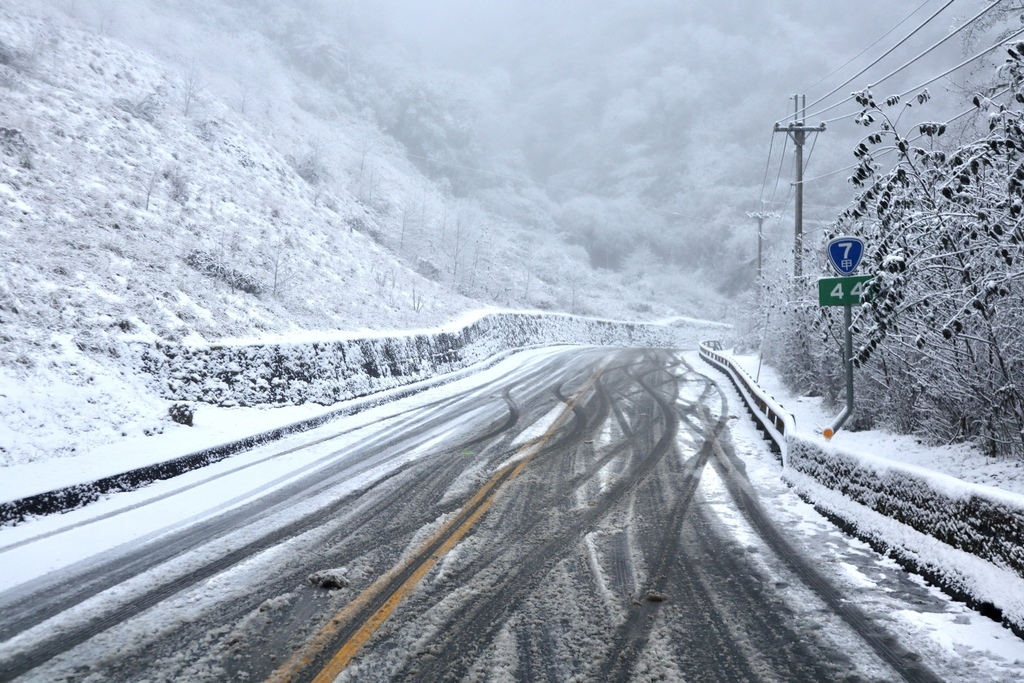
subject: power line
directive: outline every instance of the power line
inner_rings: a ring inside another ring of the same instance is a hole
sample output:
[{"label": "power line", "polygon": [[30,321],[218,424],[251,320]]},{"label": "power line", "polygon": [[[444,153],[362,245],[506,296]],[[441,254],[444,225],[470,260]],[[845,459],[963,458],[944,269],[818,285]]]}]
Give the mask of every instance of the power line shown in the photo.
[{"label": "power line", "polygon": [[[860,162],[849,166],[813,177],[804,179],[804,184],[836,175],[860,167]],[[948,125],[972,113],[977,111],[977,107],[972,106],[949,119],[943,125]],[[890,146],[878,154],[879,157],[890,154],[895,148]],[[992,95],[992,98],[999,97],[1011,89],[1008,87]],[[913,142],[923,137],[923,134],[920,133],[907,139],[907,142]]]},{"label": "power line", "polygon": [[981,57],[1004,46],[1009,41],[1023,34],[1024,34],[1024,28],[1018,30],[984,51],[975,55],[946,71],[898,95],[903,97],[920,89],[954,72]]},{"label": "power line", "polygon": [[[1024,34],[1024,28],[1022,28],[1012,34],[1001,40],[996,44],[977,54],[963,61],[955,66],[932,78],[897,95],[901,98],[918,91],[936,81],[947,76],[979,58],[984,56],[993,51],[997,50],[1011,40]],[[861,112],[854,112],[849,114],[844,115],[823,121],[825,124],[856,116]]]},{"label": "power line", "polygon": [[[930,24],[934,18],[943,12],[950,5],[957,0],[949,0],[923,22],[920,26],[909,33],[904,38],[884,52],[875,60],[832,90],[811,102],[810,107],[825,99],[832,96],[861,76],[871,68],[884,59]],[[919,11],[915,9],[914,12]]]},{"label": "power line", "polygon": [[[830,73],[817,81],[808,88],[809,91],[814,88],[831,77],[862,56],[894,31],[905,23],[915,14],[932,0],[924,0],[924,2],[912,11],[899,22],[883,34],[866,48]],[[820,100],[818,100],[811,105],[817,104]]]},{"label": "power line", "polygon": [[805,170],[810,164],[811,158],[813,157],[813,153],[816,146],[816,142],[819,136],[814,136],[807,158],[804,166]]},{"label": "power line", "polygon": [[772,194],[769,204],[773,206],[775,202],[775,198],[780,181],[785,159],[785,153],[789,138],[787,136],[784,140],[783,147],[779,164],[779,168]]},{"label": "power line", "polygon": [[770,144],[768,156],[766,162],[759,199],[759,206],[763,206],[763,199],[768,178],[775,137],[773,133],[770,139]]},{"label": "power line", "polygon": [[[868,89],[876,87],[920,60],[981,18],[1000,3],[996,2],[990,5],[953,31],[910,60],[875,82],[868,85]],[[970,62],[983,56],[996,49],[1021,32],[1017,32],[1009,37],[1002,39],[995,45],[963,62],[957,67],[947,72],[943,76]],[[841,101],[810,114],[809,116],[817,116],[836,108],[854,99],[853,94]],[[862,71],[824,97],[819,99],[816,104],[848,84],[863,73]]]}]

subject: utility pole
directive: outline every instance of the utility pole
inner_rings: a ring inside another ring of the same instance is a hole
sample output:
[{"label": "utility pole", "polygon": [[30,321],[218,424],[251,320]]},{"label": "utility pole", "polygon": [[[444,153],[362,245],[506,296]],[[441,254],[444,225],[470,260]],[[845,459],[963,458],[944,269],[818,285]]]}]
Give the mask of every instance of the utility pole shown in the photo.
[{"label": "utility pole", "polygon": [[794,142],[796,158],[795,198],[794,260],[794,285],[803,275],[802,260],[803,248],[803,149],[808,133],[824,132],[826,128],[824,122],[816,127],[806,126],[804,120],[806,104],[806,96],[794,95],[794,121],[787,126],[782,126],[776,122],[774,129],[775,133],[786,132]]},{"label": "utility pole", "polygon": [[772,218],[780,218],[781,214],[771,211],[765,211],[762,207],[762,210],[757,212],[747,212],[747,216],[757,220],[758,224],[757,241],[757,280],[759,287],[762,280],[763,272],[763,223],[765,219]]}]

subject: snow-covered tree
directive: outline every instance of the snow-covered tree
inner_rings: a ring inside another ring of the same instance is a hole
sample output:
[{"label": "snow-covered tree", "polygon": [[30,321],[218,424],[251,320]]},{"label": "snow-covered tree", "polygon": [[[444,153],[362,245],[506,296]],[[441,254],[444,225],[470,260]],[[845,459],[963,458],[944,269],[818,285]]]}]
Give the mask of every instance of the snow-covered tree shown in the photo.
[{"label": "snow-covered tree", "polygon": [[[840,215],[834,227],[835,233],[865,235],[870,246],[865,258],[871,274],[873,298],[862,306],[856,325],[858,345],[855,362],[869,372],[877,415],[906,429],[917,430],[941,440],[975,439],[991,454],[1024,454],[1024,313],[1024,111],[978,96],[974,103],[988,117],[988,132],[973,142],[943,145],[946,124],[925,123],[906,133],[896,126],[900,110],[928,99],[924,92],[908,105],[894,96],[880,102],[868,90],[856,96],[863,109],[858,119],[871,130],[855,153],[861,161],[851,180],[863,189],[855,203]],[[1018,103],[1024,103],[1024,42],[1009,48],[999,75]],[[878,156],[888,148],[899,158],[890,171],[879,173]],[[834,312],[824,308],[825,323],[834,327]]]}]

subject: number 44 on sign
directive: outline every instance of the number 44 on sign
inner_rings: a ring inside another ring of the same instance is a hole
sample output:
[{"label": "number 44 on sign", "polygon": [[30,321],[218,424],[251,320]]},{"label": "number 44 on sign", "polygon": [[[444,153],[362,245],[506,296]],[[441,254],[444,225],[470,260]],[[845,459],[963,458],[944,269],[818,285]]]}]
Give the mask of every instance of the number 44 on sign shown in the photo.
[{"label": "number 44 on sign", "polygon": [[868,284],[873,276],[855,276],[851,277],[823,278],[818,280],[819,305],[824,306],[834,306],[857,305],[870,298],[870,288]]}]

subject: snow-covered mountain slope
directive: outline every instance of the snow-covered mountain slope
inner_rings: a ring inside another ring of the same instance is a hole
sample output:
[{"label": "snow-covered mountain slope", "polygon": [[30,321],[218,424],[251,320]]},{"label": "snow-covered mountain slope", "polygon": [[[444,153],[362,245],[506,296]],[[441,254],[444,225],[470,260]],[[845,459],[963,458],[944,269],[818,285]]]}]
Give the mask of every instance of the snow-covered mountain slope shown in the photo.
[{"label": "snow-covered mountain slope", "polygon": [[0,197],[7,265],[4,280],[5,321],[41,331],[73,330],[96,337],[113,325],[122,331],[144,329],[169,339],[192,331],[211,337],[295,327],[336,328],[373,321],[374,327],[432,323],[473,304],[423,277],[411,273],[354,226],[371,231],[371,212],[352,196],[320,196],[280,152],[261,141],[264,136],[215,99],[200,92],[185,112],[190,86],[145,55],[110,40],[63,26],[28,20],[4,9],[1,40],[13,55],[3,67],[3,173]]},{"label": "snow-covered mountain slope", "polygon": [[[556,308],[620,318],[672,315],[678,311],[656,302],[646,303],[640,287],[595,278],[581,249],[563,243],[553,228],[519,227],[471,200],[454,198],[405,159],[402,147],[324,88],[278,61],[267,37],[251,32],[220,33],[209,28],[221,4],[202,17],[185,3],[142,2],[105,11],[94,3],[57,4],[12,0],[0,6],[0,384],[0,465],[76,454],[99,443],[160,431],[166,423],[166,403],[156,398],[127,362],[127,342],[292,334],[321,330],[380,330],[430,327],[487,305]],[[248,59],[262,78],[259,89],[236,99],[228,90]],[[220,71],[180,56],[195,51],[233,61]]]},{"label": "snow-covered mountain slope", "polygon": [[56,14],[43,21],[9,7],[0,7],[0,248],[4,254],[0,278],[0,415],[4,424],[0,454],[26,449],[40,458],[76,449],[75,432],[127,433],[159,428],[158,405],[120,363],[125,340],[143,338],[179,339],[193,333],[212,338],[271,330],[424,326],[479,304],[409,270],[364,234],[373,221],[369,210],[351,195],[327,196],[302,178],[283,153],[266,143],[265,137],[209,94],[189,91],[193,86],[144,53],[76,27]]}]

